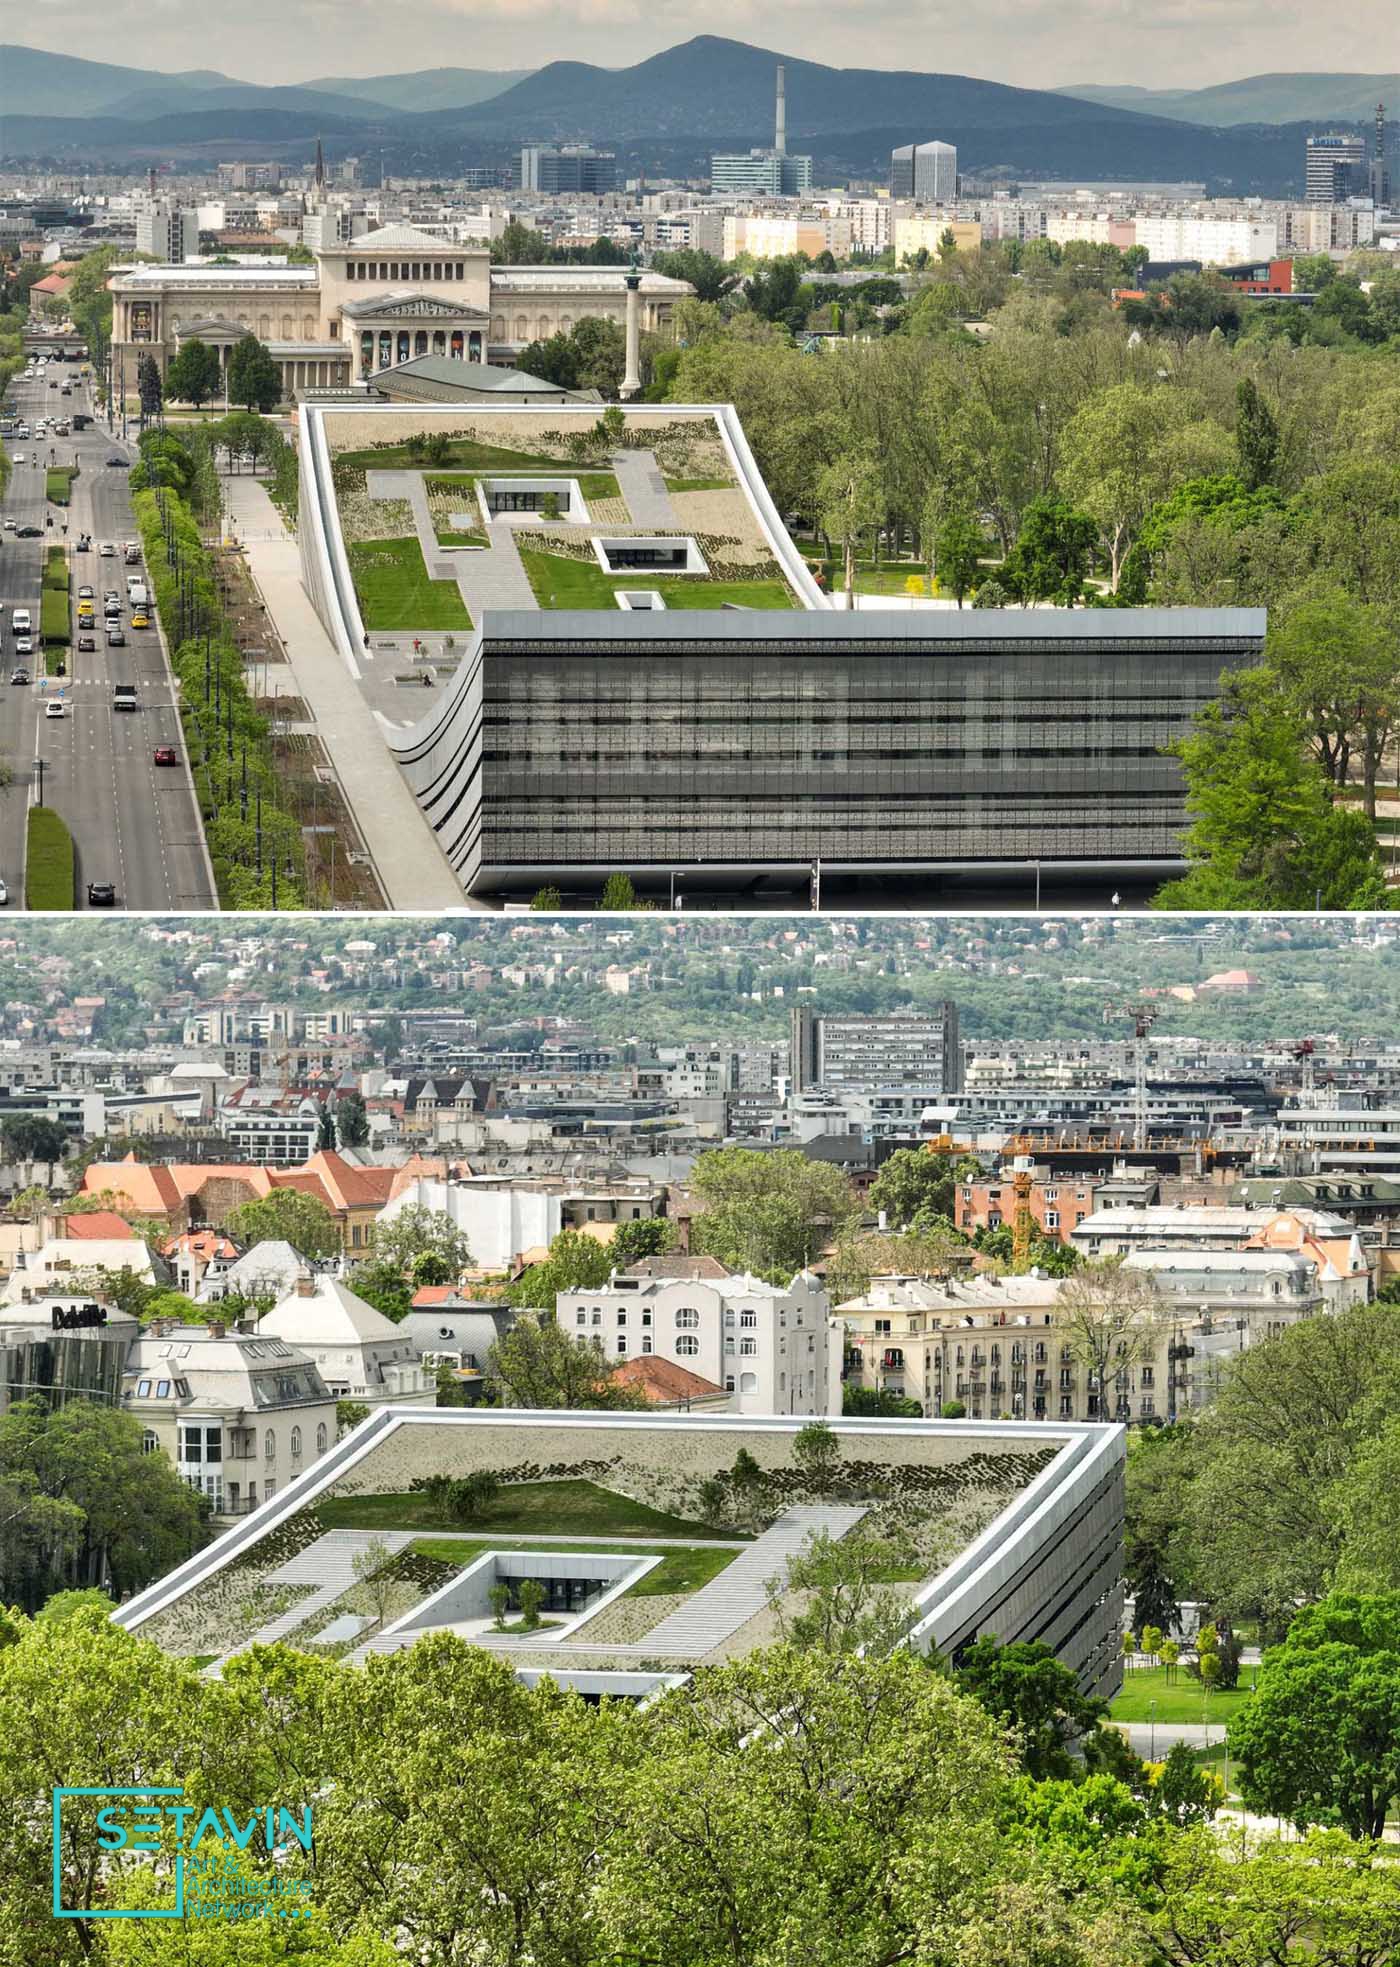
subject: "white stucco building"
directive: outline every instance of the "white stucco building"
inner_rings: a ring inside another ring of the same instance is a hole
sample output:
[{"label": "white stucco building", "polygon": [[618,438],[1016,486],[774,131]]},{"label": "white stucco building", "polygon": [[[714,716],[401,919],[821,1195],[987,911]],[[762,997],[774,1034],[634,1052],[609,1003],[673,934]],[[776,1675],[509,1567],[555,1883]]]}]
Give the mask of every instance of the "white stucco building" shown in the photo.
[{"label": "white stucco building", "polygon": [[390,1221],[405,1208],[418,1207],[447,1215],[468,1241],[473,1265],[482,1270],[507,1270],[527,1251],[547,1247],[563,1226],[563,1192],[480,1177],[448,1182],[425,1176],[407,1184],[381,1211],[380,1221]]},{"label": "white stucco building", "polygon": [[436,1404],[436,1379],[421,1366],[418,1350],[398,1326],[360,1298],[336,1277],[301,1274],[290,1294],[258,1322],[257,1333],[286,1341],[313,1362],[334,1398],[360,1402],[370,1406]]},{"label": "white stucco building", "polygon": [[749,1414],[834,1415],[841,1409],[842,1326],[832,1315],[822,1282],[810,1272],[800,1272],[785,1287],[745,1274],[729,1274],[711,1258],[663,1257],[614,1273],[606,1287],[557,1295],[556,1320],[571,1336],[599,1341],[609,1362],[659,1355],[704,1378],[732,1395],[732,1411]]}]

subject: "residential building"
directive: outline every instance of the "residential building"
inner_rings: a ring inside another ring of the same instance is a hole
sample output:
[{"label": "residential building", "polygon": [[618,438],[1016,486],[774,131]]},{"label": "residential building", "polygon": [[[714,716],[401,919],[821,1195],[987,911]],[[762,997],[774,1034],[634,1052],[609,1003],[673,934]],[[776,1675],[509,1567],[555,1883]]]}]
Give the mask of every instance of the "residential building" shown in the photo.
[{"label": "residential building", "polygon": [[185,1481],[209,1498],[216,1515],[235,1516],[249,1513],[309,1468],[337,1439],[335,1400],[309,1357],[275,1337],[214,1322],[207,1326],[166,1324],[150,1328],[131,1343],[123,1376],[122,1409],[142,1423],[147,1452],[164,1451]]},{"label": "residential building", "polygon": [[723,257],[730,260],[745,254],[756,259],[771,259],[802,253],[813,259],[828,251],[840,260],[849,257],[852,243],[850,223],[845,217],[812,213],[789,215],[759,212],[726,215],[723,230]]},{"label": "residential building", "polygon": [[615,1272],[604,1288],[557,1295],[555,1317],[563,1331],[598,1342],[608,1362],[656,1356],[684,1367],[732,1396],[732,1410],[742,1413],[828,1415],[840,1412],[841,1334],[819,1279],[807,1271],[799,1273],[784,1288],[746,1274],[731,1274],[711,1259],[669,1257]]},{"label": "residential building", "polygon": [[1070,1245],[1091,1259],[1118,1256],[1131,1260],[1143,1252],[1180,1253],[1187,1262],[1216,1253],[1274,1252],[1297,1255],[1310,1265],[1319,1282],[1320,1300],[1332,1312],[1369,1300],[1372,1286],[1370,1257],[1355,1224],[1340,1215],[1307,1208],[1276,1209],[1224,1204],[1179,1204],[1174,1206],[1113,1207],[1094,1210],[1072,1229]]},{"label": "residential building", "polygon": [[256,1333],[282,1339],[313,1362],[333,1397],[370,1406],[436,1404],[436,1377],[425,1369],[411,1339],[397,1325],[353,1293],[339,1278],[302,1271],[288,1296],[257,1322]]},{"label": "residential building", "polygon": [[1262,217],[1209,217],[1189,214],[1177,215],[1140,214],[1134,219],[1135,244],[1147,248],[1150,263],[1196,260],[1208,266],[1233,266],[1273,258],[1279,244],[1278,224]]},{"label": "residential building", "polygon": [[136,249],[140,253],[152,256],[162,262],[177,265],[197,257],[200,249],[199,213],[196,208],[168,200],[156,200],[139,210],[136,216]]},{"label": "residential building", "polygon": [[236,1157],[262,1166],[301,1166],[316,1148],[323,1115],[317,1101],[251,1085],[232,1094],[219,1105],[215,1122]]},{"label": "residential building", "polygon": [[936,261],[950,234],[957,252],[977,252],[982,244],[982,229],[980,221],[936,213],[912,213],[897,220],[892,231],[896,267],[903,267],[923,252]]},{"label": "residential building", "polygon": [[1197,1270],[1163,1252],[1160,1268],[1144,1253],[1128,1261],[1154,1280],[1161,1305],[1142,1320],[1137,1338],[1125,1344],[1105,1395],[1061,1309],[1062,1280],[1040,1276],[876,1277],[865,1294],[836,1307],[846,1332],[846,1383],[918,1401],[927,1417],[959,1405],[970,1420],[1009,1418],[1039,1422],[1112,1419],[1123,1424],[1158,1425],[1208,1405],[1218,1392],[1223,1358],[1257,1338],[1272,1335],[1319,1308],[1321,1301],[1307,1260],[1272,1252],[1221,1256],[1219,1272],[1204,1255]]},{"label": "residential building", "polygon": [[[1029,1185],[1024,1201],[1037,1234],[1069,1245],[1074,1229],[1093,1213],[1100,1182],[1094,1177],[1059,1178],[1037,1170]],[[1006,1169],[997,1174],[960,1183],[954,1193],[954,1225],[970,1237],[982,1231],[1014,1226],[1019,1205],[1013,1184],[1012,1170]]]},{"label": "residential building", "polygon": [[957,151],[955,146],[938,140],[896,147],[891,153],[890,194],[892,199],[909,199],[921,204],[944,206],[954,204],[958,193]]},{"label": "residential building", "polygon": [[890,1087],[897,1090],[906,1083],[946,1093],[959,1091],[962,1071],[957,1005],[945,999],[933,1012],[908,1011],[886,1015],[826,1015],[809,1006],[795,1006],[790,1015],[790,1064],[794,1094],[817,1089],[834,1092]]},{"label": "residential building", "polygon": [[17,1251],[0,1302],[11,1304],[26,1304],[55,1291],[63,1292],[75,1289],[93,1294],[97,1278],[125,1273],[147,1286],[158,1282],[156,1263],[148,1246],[123,1223],[124,1235],[53,1234],[47,1237],[36,1251]]}]

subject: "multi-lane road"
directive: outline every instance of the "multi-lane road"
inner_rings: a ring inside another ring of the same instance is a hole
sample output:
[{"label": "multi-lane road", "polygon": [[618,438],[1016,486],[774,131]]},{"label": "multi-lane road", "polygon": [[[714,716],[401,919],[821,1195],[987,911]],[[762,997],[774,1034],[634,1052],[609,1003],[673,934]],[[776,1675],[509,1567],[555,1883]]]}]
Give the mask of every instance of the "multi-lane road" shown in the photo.
[{"label": "multi-lane road", "polygon": [[[103,591],[116,588],[125,603],[127,573],[119,546],[136,536],[126,470],[106,462],[136,456],[99,421],[77,365],[51,364],[41,379],[17,378],[9,391],[19,418],[35,432],[40,416],[94,415],[92,428],[72,435],[4,439],[12,467],[3,513],[19,526],[38,526],[42,537],[21,540],[12,529],[0,532],[0,750],[11,781],[0,792],[0,867],[13,907],[22,903],[27,806],[37,795],[37,760],[43,760],[43,800],[60,814],[75,838],[78,906],[86,909],[89,882],[113,882],[119,907],[136,910],[210,909],[216,907],[169,669],[157,628],[133,630],[124,606],[125,647],[110,649],[100,625],[95,653],[79,653],[75,627],[66,677],[38,682],[37,636],[42,558],[52,543],[69,548],[73,595],[82,582],[95,588],[99,624]],[[35,683],[11,685],[14,664],[13,608],[29,607],[36,627]],[[79,465],[68,510],[47,505],[45,476],[52,452],[55,463]],[[119,681],[137,684],[137,712],[114,712],[113,685]],[[173,744],[180,763],[174,768],[154,764],[155,750]],[[61,694],[64,717],[46,717],[45,702]],[[56,378],[71,385],[71,398],[49,384]],[[91,535],[90,551],[74,550],[83,534]],[[103,543],[116,545],[116,555],[102,556]]]}]

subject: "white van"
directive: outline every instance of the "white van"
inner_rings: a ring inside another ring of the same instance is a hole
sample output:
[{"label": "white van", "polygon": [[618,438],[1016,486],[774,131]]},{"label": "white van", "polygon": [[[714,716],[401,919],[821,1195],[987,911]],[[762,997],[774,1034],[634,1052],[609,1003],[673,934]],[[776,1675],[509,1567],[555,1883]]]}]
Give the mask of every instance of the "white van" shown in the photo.
[{"label": "white van", "polygon": [[12,618],[12,629],[15,635],[26,635],[32,633],[32,622],[31,611],[27,608],[16,607],[13,611]]},{"label": "white van", "polygon": [[143,581],[130,576],[127,583],[129,606],[134,610],[147,608],[149,601],[148,591]]}]

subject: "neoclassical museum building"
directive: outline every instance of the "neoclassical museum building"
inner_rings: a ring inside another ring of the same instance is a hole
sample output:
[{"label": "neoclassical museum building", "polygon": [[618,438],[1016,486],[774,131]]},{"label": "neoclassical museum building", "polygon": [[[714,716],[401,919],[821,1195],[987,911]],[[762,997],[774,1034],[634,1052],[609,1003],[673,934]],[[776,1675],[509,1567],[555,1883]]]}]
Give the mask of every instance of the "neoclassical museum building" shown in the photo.
[{"label": "neoclassical museum building", "polygon": [[[390,225],[316,251],[313,265],[136,264],[113,270],[108,283],[113,299],[113,360],[131,384],[141,355],[153,354],[162,372],[185,340],[196,338],[219,350],[223,359],[245,333],[258,335],[282,367],[287,399],[309,388],[344,386],[421,355],[433,354],[508,367],[526,343],[569,330],[582,318],[607,318],[625,324],[625,269],[613,267],[492,265],[486,246],[451,244],[410,226]],[[639,277],[642,332],[662,330],[675,304],[693,290],[684,282],[648,270]]]}]

